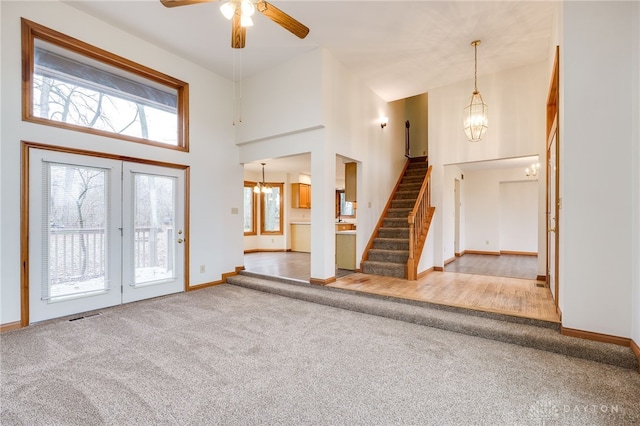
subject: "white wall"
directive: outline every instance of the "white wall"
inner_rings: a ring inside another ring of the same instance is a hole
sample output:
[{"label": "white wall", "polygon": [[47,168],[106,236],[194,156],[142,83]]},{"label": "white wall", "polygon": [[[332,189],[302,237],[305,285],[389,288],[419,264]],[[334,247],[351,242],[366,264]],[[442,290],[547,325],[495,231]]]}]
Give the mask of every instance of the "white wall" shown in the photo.
[{"label": "white wall", "polygon": [[428,149],[428,93],[420,94],[406,99],[405,108],[405,112],[406,120],[410,120],[410,154],[413,158],[427,155]]},{"label": "white wall", "polygon": [[[547,62],[521,68],[478,77],[478,87],[489,107],[489,128],[482,142],[472,143],[467,141],[462,128],[464,106],[469,100],[473,87],[473,79],[429,91],[429,159],[434,168],[432,175],[432,203],[436,205],[435,230],[435,266],[442,266],[454,251],[449,251],[451,232],[444,225],[444,218],[439,210],[445,206],[444,199],[446,191],[443,165],[533,155],[545,158],[546,99],[549,79]],[[465,238],[468,250],[480,243],[483,251],[499,251],[499,242],[496,232],[483,237],[467,227]],[[467,196],[473,192],[465,182]],[[465,210],[469,212],[470,207],[468,202]],[[497,194],[493,194],[497,203]]]},{"label": "white wall", "polygon": [[322,113],[322,56],[321,51],[315,50],[296,57],[277,66],[242,81],[242,122],[237,124],[237,142],[243,143],[286,134],[295,133],[315,128],[324,125]]},{"label": "white wall", "polygon": [[[238,162],[238,148],[233,144],[234,134],[231,112],[228,106],[232,91],[231,83],[185,60],[81,12],[63,3],[52,1],[37,2],[0,2],[1,18],[1,127],[0,139],[2,220],[0,224],[2,256],[0,282],[1,304],[0,324],[20,321],[20,141],[22,140],[96,151],[107,151],[120,155],[190,165],[190,207],[190,284],[195,285],[220,280],[223,273],[231,272],[242,263],[242,215],[230,213],[232,208],[242,209],[242,167]],[[21,120],[20,16],[26,18],[189,83],[190,87],[190,152],[186,153],[25,122]],[[206,265],[206,273],[199,273],[199,265]]]},{"label": "white wall", "polygon": [[463,110],[469,100],[473,87],[473,80],[463,82],[429,91],[429,136],[430,148],[439,148],[435,153],[438,164],[452,164],[539,154],[544,153],[546,100],[549,82],[546,61],[525,67],[478,77],[478,88],[489,108],[489,127],[482,142],[471,143],[466,139],[463,129]]},{"label": "white wall", "polygon": [[463,250],[499,253],[500,249],[500,224],[499,211],[500,199],[499,172],[495,169],[494,170],[465,172],[465,202],[466,206],[464,219],[466,232]]},{"label": "white wall", "polygon": [[501,252],[537,253],[538,249],[538,181],[531,180],[501,181],[499,185],[499,192],[500,198],[499,209],[500,227],[499,232]]},{"label": "white wall", "polygon": [[[405,163],[403,138],[404,132],[404,120],[396,120],[400,113],[374,93],[332,56],[324,50],[324,76],[323,85],[325,114],[328,132],[326,142],[336,154],[356,160],[358,164],[357,218],[356,257],[356,264],[358,268],[364,249]],[[389,116],[389,123],[384,129],[380,127],[380,116]],[[331,204],[328,211],[333,212],[333,192],[327,199]]]},{"label": "white wall", "polygon": [[[326,279],[335,276],[335,220],[334,213],[336,170],[336,154],[358,161],[358,195],[356,256],[359,261],[363,250],[404,164],[404,142],[393,137],[405,123],[391,120],[385,129],[380,129],[379,116],[392,116],[392,109],[323,49],[318,49],[243,82],[245,102],[252,105],[268,105],[262,108],[247,108],[243,113],[243,122],[239,129],[240,162],[245,162],[311,152],[312,207],[311,212],[311,278]],[[284,117],[272,104],[275,97],[283,97],[290,105],[283,106],[296,118]],[[270,86],[264,87],[264,78],[270,80]],[[287,91],[291,84],[295,90]]]},{"label": "white wall", "polygon": [[634,234],[633,199],[637,203],[632,170],[638,166],[636,153],[639,116],[632,106],[637,104],[637,84],[639,71],[637,58],[638,36],[638,14],[634,2],[563,2],[560,59],[560,120],[561,161],[560,178],[561,211],[559,224],[560,250],[560,298],[564,326],[630,338],[632,330],[632,311],[640,309],[632,300],[633,272],[638,262],[637,242],[638,234]]},{"label": "white wall", "polygon": [[460,220],[459,227],[460,251],[464,250],[466,238],[466,228],[464,219],[466,215],[466,200],[465,198],[467,177],[457,165],[449,165],[444,167],[444,177],[441,209],[442,213],[442,225],[443,245],[442,250],[444,262],[455,257],[455,179],[460,182]]},{"label": "white wall", "polygon": [[[632,158],[633,164],[632,168],[634,175],[635,188],[633,197],[634,221],[631,230],[631,234],[636,236],[633,242],[632,257],[635,261],[632,275],[634,296],[632,300],[633,323],[632,330],[632,338],[640,347],[640,238],[640,206],[640,124],[637,119],[633,127],[634,153]],[[632,105],[632,116],[636,117],[640,117],[640,3],[634,3],[635,15],[635,19],[634,24],[636,37],[631,39],[634,41],[632,49],[635,68],[633,73],[632,92],[636,94]]]}]

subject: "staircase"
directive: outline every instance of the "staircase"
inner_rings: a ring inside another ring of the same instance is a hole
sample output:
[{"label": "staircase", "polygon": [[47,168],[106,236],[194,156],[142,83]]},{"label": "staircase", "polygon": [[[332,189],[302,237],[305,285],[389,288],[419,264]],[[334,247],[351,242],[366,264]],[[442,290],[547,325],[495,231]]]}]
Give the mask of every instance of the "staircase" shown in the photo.
[{"label": "staircase", "polygon": [[[428,173],[428,164],[425,157],[417,157],[408,161],[375,231],[364,253],[361,265],[362,273],[401,278],[417,279],[412,271],[417,266],[434,208],[429,206],[429,189],[427,185]],[[413,218],[427,222],[413,228]],[[426,214],[415,213],[426,210]],[[411,245],[411,236],[415,244]],[[415,235],[415,229],[420,231]]]}]

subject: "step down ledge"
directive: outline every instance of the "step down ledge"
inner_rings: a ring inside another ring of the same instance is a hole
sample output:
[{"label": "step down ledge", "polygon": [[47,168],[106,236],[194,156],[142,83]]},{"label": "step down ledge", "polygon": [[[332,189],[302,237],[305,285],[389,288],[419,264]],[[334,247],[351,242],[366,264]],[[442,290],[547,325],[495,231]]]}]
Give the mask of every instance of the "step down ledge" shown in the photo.
[{"label": "step down ledge", "polygon": [[226,281],[229,284],[310,302],[406,322],[517,345],[612,365],[629,369],[638,369],[638,361],[631,348],[562,335],[556,330],[539,326],[505,321],[461,312],[435,308],[426,304],[417,305],[399,302],[391,298],[371,297],[350,291],[315,285],[299,280],[266,279],[266,277],[242,272],[241,274],[228,277]]}]

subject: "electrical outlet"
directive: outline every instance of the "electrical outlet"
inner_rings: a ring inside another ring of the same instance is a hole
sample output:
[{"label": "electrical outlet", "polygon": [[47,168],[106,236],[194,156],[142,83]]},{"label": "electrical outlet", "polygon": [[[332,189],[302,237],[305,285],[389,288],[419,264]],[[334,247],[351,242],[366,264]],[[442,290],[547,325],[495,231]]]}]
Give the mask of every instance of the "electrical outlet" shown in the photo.
[{"label": "electrical outlet", "polygon": [[489,240],[486,240],[485,243],[487,245],[489,245]]},{"label": "electrical outlet", "polygon": [[204,273],[206,268],[205,269],[205,265],[200,265],[200,273]]}]

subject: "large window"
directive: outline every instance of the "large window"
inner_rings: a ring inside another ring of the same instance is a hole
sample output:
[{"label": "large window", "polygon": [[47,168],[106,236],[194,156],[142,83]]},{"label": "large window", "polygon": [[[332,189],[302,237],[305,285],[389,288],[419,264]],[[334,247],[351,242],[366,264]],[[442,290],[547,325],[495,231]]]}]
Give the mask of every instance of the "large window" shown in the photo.
[{"label": "large window", "polygon": [[257,195],[254,191],[255,182],[244,181],[244,235],[256,235],[256,209]]},{"label": "large window", "polygon": [[187,118],[188,84],[22,18],[23,68],[23,120],[180,150],[188,151]]},{"label": "large window", "polygon": [[271,188],[271,192],[261,192],[261,234],[272,234],[283,235],[283,183],[268,183],[267,185]]}]

